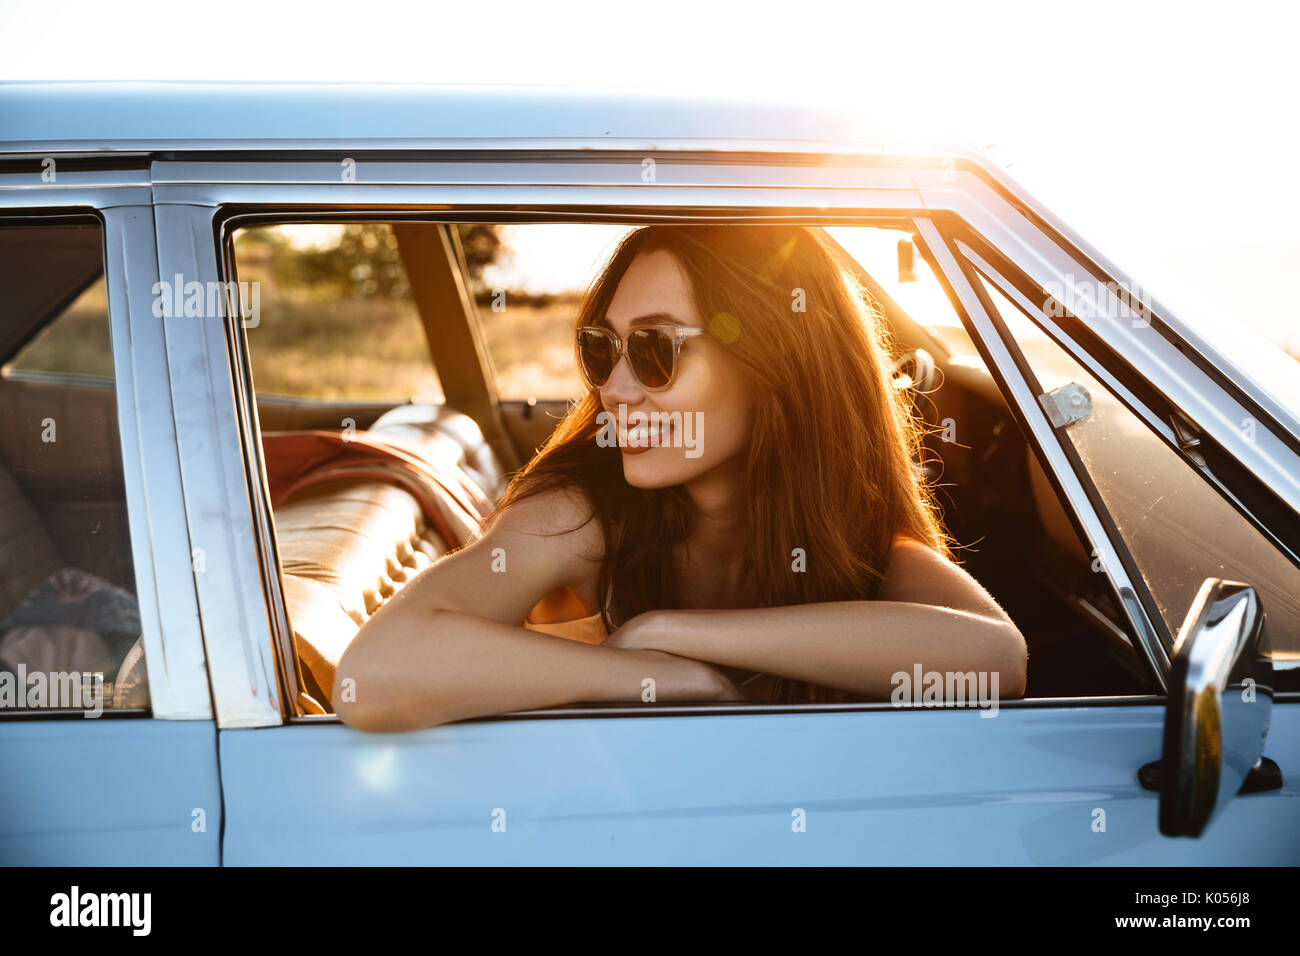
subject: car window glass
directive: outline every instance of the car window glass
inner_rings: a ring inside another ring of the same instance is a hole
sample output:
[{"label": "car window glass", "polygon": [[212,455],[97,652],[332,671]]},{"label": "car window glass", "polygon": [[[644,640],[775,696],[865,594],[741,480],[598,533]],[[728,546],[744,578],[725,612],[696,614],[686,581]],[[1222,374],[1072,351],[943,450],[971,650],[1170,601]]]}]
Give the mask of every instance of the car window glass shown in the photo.
[{"label": "car window glass", "polygon": [[[91,711],[149,705],[130,549],[102,264],[102,239],[99,225],[1,225],[0,231],[0,342],[20,342],[0,373],[0,509],[0,711],[70,708]],[[86,271],[86,250],[98,256],[98,277]]]},{"label": "car window glass", "polygon": [[1245,582],[1255,587],[1264,609],[1279,686],[1300,689],[1300,571],[1104,385],[1098,382],[990,282],[983,282],[1000,314],[1009,319],[1014,337],[1046,393],[1074,383],[1086,389],[1090,407],[1085,417],[1063,427],[1065,438],[1073,445],[1133,557],[1172,636],[1176,635],[1205,577],[1216,577]]},{"label": "car window glass", "polygon": [[108,379],[114,377],[107,313],[105,280],[101,276],[85,289],[59,317],[47,325],[5,366],[9,372],[41,372],[64,375],[76,375]]}]

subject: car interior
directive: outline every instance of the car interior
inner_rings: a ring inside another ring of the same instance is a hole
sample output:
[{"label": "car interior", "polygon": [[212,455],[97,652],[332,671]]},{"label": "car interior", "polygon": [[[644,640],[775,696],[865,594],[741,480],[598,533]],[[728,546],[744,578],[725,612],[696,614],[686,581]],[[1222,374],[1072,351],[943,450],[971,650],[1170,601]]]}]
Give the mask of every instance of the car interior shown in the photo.
[{"label": "car interior", "polygon": [[[944,442],[937,433],[928,437],[921,467],[939,486],[946,527],[962,547],[956,556],[1016,621],[1030,644],[1028,697],[1059,697],[1139,694],[1152,689],[1120,614],[1001,393],[964,330],[957,327],[923,327],[906,314],[874,279],[859,268],[858,276],[881,305],[901,356],[896,382],[910,391],[916,412],[931,426],[948,418],[964,423],[963,442]],[[446,399],[441,406],[362,407],[257,399],[262,432],[287,428],[337,428],[342,415],[354,418],[358,426],[432,453],[439,461],[472,467],[472,476],[493,500],[503,491],[509,475],[543,443],[566,409],[566,400],[498,398],[455,226],[397,222],[393,227]],[[395,509],[395,489],[377,484],[324,486],[279,506],[274,515],[289,613],[309,701],[299,701],[308,712],[327,708],[334,666],[361,620],[449,546],[428,530],[408,494]],[[347,522],[330,520],[336,510],[348,513]]]},{"label": "car interior", "polygon": [[[1028,698],[1056,698],[1142,694],[1154,692],[1124,620],[996,383],[963,329],[908,315],[860,265],[857,276],[877,300],[900,356],[895,379],[931,430],[916,466],[936,487],[946,528],[958,544],[955,559],[983,584],[1017,624],[1029,643]],[[60,566],[77,565],[133,591],[112,380],[15,370],[7,363],[77,295],[103,273],[100,238],[74,229],[55,239],[78,249],[81,264],[24,302],[8,302],[0,316],[0,406],[11,421],[31,422],[54,416],[62,429],[58,443],[43,443],[37,427],[5,428],[0,435],[0,620],[43,575]],[[566,411],[566,400],[499,398],[455,224],[395,221],[393,229],[445,399],[442,404],[255,396],[257,426],[263,436],[306,430],[340,431],[341,421],[465,477],[490,501],[499,500],[511,472],[526,462]],[[278,562],[297,663],[299,716],[327,714],[336,663],[361,624],[415,575],[452,549],[411,492],[380,476],[312,482],[276,503],[273,516]],[[0,260],[0,285],[8,290],[40,270],[17,254],[20,242],[9,239]],[[948,419],[962,423],[961,441],[943,441],[938,424]],[[138,653],[125,662],[139,668]]]}]

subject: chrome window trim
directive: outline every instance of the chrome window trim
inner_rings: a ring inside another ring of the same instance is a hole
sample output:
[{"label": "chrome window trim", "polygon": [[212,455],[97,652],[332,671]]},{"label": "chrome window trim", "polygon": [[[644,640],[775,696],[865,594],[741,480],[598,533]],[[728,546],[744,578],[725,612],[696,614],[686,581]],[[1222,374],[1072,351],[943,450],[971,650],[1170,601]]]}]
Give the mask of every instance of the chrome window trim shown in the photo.
[{"label": "chrome window trim", "polygon": [[[233,374],[232,393],[248,483],[252,525],[273,647],[275,651],[274,666],[284,693],[279,710],[280,722],[298,714],[300,695],[304,692],[297,653],[283,588],[283,575],[260,436],[260,421],[246,338],[242,327],[229,318],[224,321],[230,368]],[[217,260],[219,278],[225,281],[237,280],[230,222],[217,210],[209,210]]]},{"label": "chrome window trim", "polygon": [[1031,322],[1081,365],[1086,371],[1112,391],[1124,406],[1139,418],[1187,465],[1194,468],[1239,514],[1294,563],[1300,564],[1300,555],[1295,546],[1282,538],[1274,528],[1256,514],[1209,468],[1195,466],[1186,456],[1170,423],[1156,414],[1148,404],[1136,395],[1102,362],[1042,310],[1041,305],[1028,298],[994,265],[988,262],[961,238],[953,237],[956,248],[989,282],[1027,313]]},{"label": "chrome window trim", "polygon": [[34,720],[76,718],[88,720],[116,719],[121,718],[146,718],[159,716],[152,713],[149,708],[140,707],[124,708],[106,708],[96,717],[87,716],[87,711],[73,708],[23,709],[7,709],[0,713],[0,720],[6,721],[23,719]]},{"label": "chrome window trim", "polygon": [[721,211],[750,209],[775,210],[790,208],[839,211],[846,215],[880,215],[883,210],[903,216],[920,210],[915,191],[891,189],[823,189],[805,192],[791,186],[739,187],[657,185],[586,186],[565,184],[506,184],[497,185],[311,184],[300,186],[269,184],[237,184],[227,188],[216,185],[189,185],[159,188],[159,201],[178,204],[259,207],[273,206],[340,210],[374,208],[413,212],[464,207],[495,208],[499,210],[554,207],[716,208]]},{"label": "chrome window trim", "polygon": [[89,210],[101,210],[119,206],[138,207],[148,207],[154,198],[148,186],[115,186],[93,185],[80,186],[48,185],[38,186],[14,185],[0,190],[0,210],[32,209],[37,211],[54,207],[63,208],[83,208]]},{"label": "chrome window trim", "polygon": [[[1128,290],[1138,288],[1126,273],[997,166],[969,151],[953,150],[950,157],[913,169],[914,178],[928,203],[941,202],[933,190],[936,166],[942,167],[939,180],[954,178],[947,170],[966,170],[977,176],[1046,234],[1055,235],[1068,250],[1093,266],[1098,273],[1123,283]],[[1247,372],[1218,350],[1192,327],[1167,308],[1143,286],[1142,296],[1133,296],[1151,311],[1175,338],[1188,346],[1210,366],[1220,370],[1230,387],[1240,391],[1289,436],[1292,448],[1300,455],[1300,413],[1282,405],[1258,386]],[[952,184],[940,182],[940,190]]]},{"label": "chrome window trim", "polygon": [[[781,703],[694,702],[642,704],[577,705],[512,712],[506,714],[469,718],[453,723],[466,724],[521,720],[595,718],[665,718],[687,716],[749,716],[775,713],[790,714],[874,713],[879,712],[981,710],[978,705],[958,706],[895,706],[891,702],[857,702]],[[1104,706],[1165,705],[1168,699],[1160,694],[1122,696],[1012,699],[998,701],[998,709],[1032,709],[1072,707],[1083,709]],[[290,724],[341,724],[337,715],[306,715],[291,719]]]},{"label": "chrome window trim", "polygon": [[253,154],[292,159],[304,154],[338,153],[345,151],[411,156],[445,152],[511,155],[522,153],[589,153],[618,152],[650,155],[657,154],[703,153],[724,157],[736,155],[785,155],[819,157],[828,155],[850,159],[903,156],[910,158],[956,155],[958,148],[944,145],[900,148],[897,140],[767,138],[751,137],[589,136],[443,136],[407,137],[352,135],[311,137],[165,137],[93,140],[67,139],[52,141],[0,139],[0,161],[50,155],[72,158],[169,156],[197,163],[219,160],[232,154]]},{"label": "chrome window trim", "polygon": [[[105,284],[114,366],[114,387],[132,559],[153,718],[175,720],[203,720],[212,718],[212,706],[191,575],[179,470],[171,428],[170,398],[165,387],[169,367],[151,309],[158,262],[154,243],[153,212],[145,190],[144,203],[122,205],[123,191],[90,194],[73,190],[33,189],[0,197],[8,208],[22,210],[19,217],[97,219],[103,233]],[[71,191],[88,210],[48,209],[50,201],[66,202]]]},{"label": "chrome window trim", "polygon": [[[150,582],[147,591],[155,607],[140,599],[142,625],[148,612],[156,632],[144,627],[145,660],[153,713],[167,719],[211,719],[213,710],[195,591],[191,549],[185,518],[185,502],[168,382],[170,367],[163,340],[162,321],[153,316],[154,288],[159,276],[159,258],[155,240],[153,210],[150,205],[109,207],[102,210],[109,236],[106,272],[124,466],[138,594],[142,578]],[[125,288],[113,289],[116,277],[125,277]],[[131,369],[125,381],[120,374],[123,367]]]},{"label": "chrome window trim", "polygon": [[[856,163],[825,164],[825,157],[803,153],[753,161],[753,157],[666,154],[652,150],[623,153],[611,152],[607,144],[598,152],[556,152],[529,157],[518,152],[474,158],[455,152],[402,160],[339,150],[333,159],[304,158],[267,160],[259,163],[219,161],[205,163],[159,160],[152,167],[158,201],[220,205],[377,206],[526,205],[571,204],[577,190],[584,206],[744,206],[781,207],[794,191],[800,193],[799,207],[919,209],[920,196],[907,169],[889,158],[859,156]],[[353,158],[353,181],[343,181],[341,158]],[[655,162],[653,182],[643,181],[643,161]]]},{"label": "chrome window trim", "polygon": [[[471,185],[484,186],[564,186],[707,187],[732,190],[762,188],[849,190],[890,189],[912,193],[917,190],[906,166],[857,156],[858,162],[829,164],[797,156],[711,156],[640,151],[622,153],[606,148],[595,154],[553,153],[526,159],[518,153],[469,159],[460,150],[440,157],[396,158],[341,151],[331,157],[307,157],[256,162],[160,160],[153,164],[153,186],[166,190],[181,186],[342,185],[427,186]],[[352,159],[351,181],[341,177],[343,159]],[[652,181],[644,179],[648,160],[654,162]]]},{"label": "chrome window trim", "polygon": [[[148,190],[150,185],[149,170],[142,160],[136,160],[137,168],[125,168],[119,165],[91,163],[56,153],[46,153],[32,156],[3,160],[4,169],[0,171],[0,192],[11,190],[41,190],[45,196],[59,192],[132,188]],[[46,181],[46,160],[52,160],[53,181]],[[29,165],[30,169],[21,171],[13,166]],[[115,162],[124,162],[123,157],[114,157]]]},{"label": "chrome window trim", "polygon": [[[1242,370],[1215,353],[1212,348],[1152,298],[1133,296],[1131,301],[1149,310],[1149,324],[1136,327],[1120,318],[1129,306],[1114,290],[1138,288],[1127,275],[1094,259],[1065,233],[1047,232],[1047,226],[1033,221],[1036,214],[1018,204],[1013,196],[999,193],[988,180],[968,169],[915,170],[927,212],[951,212],[1040,288],[1069,287],[1074,276],[1089,277],[1104,295],[1105,316],[1095,319],[1095,333],[1138,374],[1243,467],[1257,477],[1300,520],[1300,423],[1263,393]],[[1254,440],[1248,438],[1239,425],[1246,418],[1257,423]],[[1229,370],[1239,381],[1213,368],[1216,364]]]},{"label": "chrome window trim", "polygon": [[1142,581],[1117,531],[1112,537],[1113,522],[1078,475],[1066,446],[1037,399],[1038,390],[1013,338],[985,306],[984,293],[971,282],[956,253],[934,222],[924,217],[915,221],[923,252],[932,260],[975,344],[992,373],[1001,379],[1001,390],[1012,398],[1008,403],[1018,415],[1047,476],[1055,485],[1092,555],[1101,558],[1103,572],[1111,584],[1118,603],[1138,641],[1137,646],[1151,674],[1163,693],[1170,662],[1161,633],[1152,621],[1161,622],[1144,582],[1135,588],[1134,579]]},{"label": "chrome window trim", "polygon": [[[258,536],[253,522],[252,478],[246,469],[245,439],[235,400],[238,378],[231,365],[225,300],[218,298],[219,315],[201,318],[178,316],[159,320],[165,332],[176,440],[185,490],[185,507],[190,540],[204,552],[206,571],[193,574],[218,726],[222,728],[268,726],[282,724],[283,716],[275,642],[270,640],[271,620]],[[155,205],[159,272],[169,280],[179,274],[184,282],[218,282],[212,207],[161,203]]]}]

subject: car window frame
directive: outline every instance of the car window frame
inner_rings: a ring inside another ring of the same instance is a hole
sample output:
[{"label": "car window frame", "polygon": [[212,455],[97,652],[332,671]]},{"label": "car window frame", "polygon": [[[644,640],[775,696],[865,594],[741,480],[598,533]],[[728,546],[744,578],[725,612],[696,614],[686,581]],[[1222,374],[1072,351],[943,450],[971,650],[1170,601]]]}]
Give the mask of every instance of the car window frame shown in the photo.
[{"label": "car window frame", "polygon": [[[1183,366],[1160,381],[1146,375],[1121,344],[1108,343],[1065,304],[1057,301],[1051,316],[1044,307],[1050,298],[1040,279],[1056,273],[1043,269],[1044,257],[1036,255],[1030,259],[1039,272],[1032,276],[1025,257],[1014,259],[958,215],[935,215],[936,235],[965,274],[972,298],[980,301],[989,318],[989,327],[1004,341],[1015,342],[980,280],[985,280],[1020,308],[1026,318],[1106,388],[1169,449],[1190,463],[1192,453],[1204,459],[1196,471],[1209,486],[1286,558],[1300,568],[1300,526],[1282,499],[1246,462],[1216,442],[1211,430],[1181,411],[1185,405],[1171,386],[1185,393],[1192,381],[1205,405],[1225,422],[1250,418],[1258,423],[1266,456],[1285,455],[1294,439],[1240,388],[1231,394],[1213,376],[1195,377],[1205,360],[1178,341],[1158,303],[1132,301],[1133,311],[1143,307],[1151,336],[1180,345],[1175,354],[1186,357]],[[1164,620],[1104,506],[1099,508],[1114,548],[1101,547],[1103,562],[1118,560],[1135,587],[1131,600],[1139,600],[1151,623],[1157,657],[1165,674],[1178,634]],[[1184,446],[1170,421],[1175,415],[1180,422],[1198,428],[1198,441]],[[1068,248],[1078,275],[1095,275],[1096,265]],[[1093,495],[1097,495],[1080,461],[1072,461],[1072,468]],[[1016,347],[1014,362],[1028,373],[1030,383],[1038,381]],[[1125,289],[1124,281],[1112,278],[1098,279]]]},{"label": "car window frame", "polygon": [[[1225,469],[1272,501],[1258,504],[1271,518],[1252,519],[1258,529],[1296,560],[1300,555],[1300,530],[1280,538],[1278,515],[1287,515],[1292,526],[1300,526],[1300,421],[1149,293],[994,168],[968,159],[917,163],[912,172],[931,214],[942,230],[989,260],[1007,264],[1035,289],[1071,288],[1082,279],[1107,309],[1093,320],[1107,335],[1093,334],[1058,300],[1062,316],[1052,319],[1059,343],[1087,369],[1101,362],[1109,376],[1133,376],[1160,392],[1161,400],[1186,413],[1206,449],[1212,449]],[[1146,324],[1116,322],[1107,312],[1141,311]],[[1237,426],[1246,417],[1258,426],[1248,438]],[[1170,428],[1146,418],[1147,424],[1164,433]],[[1245,486],[1231,489],[1239,497],[1247,492]],[[1084,350],[1073,339],[1087,343]]]},{"label": "car window frame", "polygon": [[[1244,483],[1239,462],[1219,455],[1214,468],[1196,467],[1169,424],[1176,411],[1168,397],[1154,384],[1137,379],[1098,351],[1081,344],[1079,334],[1071,334],[1070,326],[1078,330],[1085,323],[1063,306],[1061,318],[1049,316],[1040,303],[1046,302],[1048,293],[999,255],[989,255],[995,265],[968,244],[973,238],[961,228],[949,233],[954,252],[999,335],[1014,345],[1017,366],[1022,366],[1036,395],[1043,392],[1032,366],[1019,347],[1005,319],[979,279],[1002,294],[1034,326],[1113,395],[1118,403],[1169,449],[1246,522],[1295,567],[1300,568],[1300,558],[1279,538],[1276,513],[1246,507],[1229,486],[1230,481],[1240,488]],[[1166,621],[1136,563],[1131,548],[1114,521],[1084,463],[1062,429],[1050,428],[1090,497],[1094,499],[1121,562],[1135,585],[1168,657],[1173,653],[1180,621]]]},{"label": "car window frame", "polygon": [[[653,201],[633,203],[624,184],[612,185],[596,176],[572,177],[594,163],[629,162],[625,156],[598,154],[514,157],[507,150],[491,158],[455,164],[456,175],[444,175],[448,167],[420,158],[398,161],[385,157],[352,181],[338,182],[334,160],[245,157],[242,161],[154,162],[160,249],[191,249],[190,271],[201,278],[231,282],[222,255],[224,229],[239,218],[253,215],[285,222],[340,221],[351,214],[397,222],[404,217],[429,222],[707,222],[799,222],[814,225],[869,225],[919,229],[934,218],[912,175],[885,161],[842,184],[826,166],[768,165],[765,170],[780,184],[758,185],[751,169],[745,185],[727,184],[725,171],[754,159],[713,153],[668,157],[701,163],[692,183],[655,188]],[[266,726],[287,722],[337,722],[337,715],[305,715],[290,709],[297,693],[292,667],[292,635],[287,623],[255,422],[248,411],[255,407],[239,335],[227,318],[223,354],[211,356],[213,381],[224,367],[237,414],[228,416],[224,395],[220,399],[224,436],[242,451],[248,525],[237,536],[251,562],[232,576],[248,582],[250,565],[262,578],[258,593],[242,592],[249,605],[242,619],[256,622],[256,633],[220,637],[205,626],[220,726]],[[652,709],[608,707],[553,708],[533,714],[515,714],[483,719],[681,713],[683,708],[666,705]],[[1111,696],[1007,701],[1007,706],[1089,705],[1160,697]],[[888,704],[791,704],[798,711],[897,709]],[[770,712],[781,704],[689,706],[691,712]],[[492,178],[492,161],[507,162],[514,180]],[[1092,506],[1081,492],[1075,500],[1061,500],[1068,513]],[[1013,407],[1022,400],[1001,391]],[[977,343],[986,333],[968,328]],[[851,163],[870,162],[870,158],[852,157]],[[1090,526],[1101,527],[1093,513]]]},{"label": "car window frame", "polygon": [[[33,156],[30,171],[23,171],[21,160],[0,175],[0,228],[13,221],[34,225],[63,221],[93,223],[100,230],[119,445],[130,548],[150,696],[149,708],[105,708],[102,717],[171,720],[206,720],[213,715],[191,573],[191,556],[180,506],[181,482],[176,460],[157,449],[170,446],[171,413],[169,395],[158,386],[168,375],[157,328],[148,327],[157,274],[151,197],[138,162],[123,165],[68,162],[52,182],[43,178],[49,164]],[[0,720],[85,718],[81,710],[47,709],[4,712]],[[177,534],[154,534],[154,528],[173,528]],[[18,371],[20,378],[40,375]]]}]

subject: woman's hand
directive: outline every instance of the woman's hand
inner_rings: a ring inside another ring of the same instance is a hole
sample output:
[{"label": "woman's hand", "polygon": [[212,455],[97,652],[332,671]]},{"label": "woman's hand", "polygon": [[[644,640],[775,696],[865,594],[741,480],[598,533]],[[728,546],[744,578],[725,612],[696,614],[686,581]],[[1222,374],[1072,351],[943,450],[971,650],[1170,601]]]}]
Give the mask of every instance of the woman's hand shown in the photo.
[{"label": "woman's hand", "polygon": [[719,669],[709,664],[661,651],[629,648],[620,648],[634,663],[633,667],[620,666],[619,673],[637,673],[636,683],[612,692],[608,699],[639,700],[644,702],[731,700],[747,700],[743,691]]},{"label": "woman's hand", "polygon": [[602,642],[603,646],[634,650],[666,650],[661,644],[656,645],[656,637],[662,637],[661,620],[662,616],[653,610],[635,616],[619,627]]},{"label": "woman's hand", "polygon": [[744,700],[753,699],[750,691],[738,682],[744,678],[754,678],[754,672],[711,664],[682,656],[676,646],[670,646],[672,611],[648,611],[632,618],[607,637],[602,646],[653,653],[699,664],[709,673],[695,676],[713,684],[710,697],[692,699]]}]

